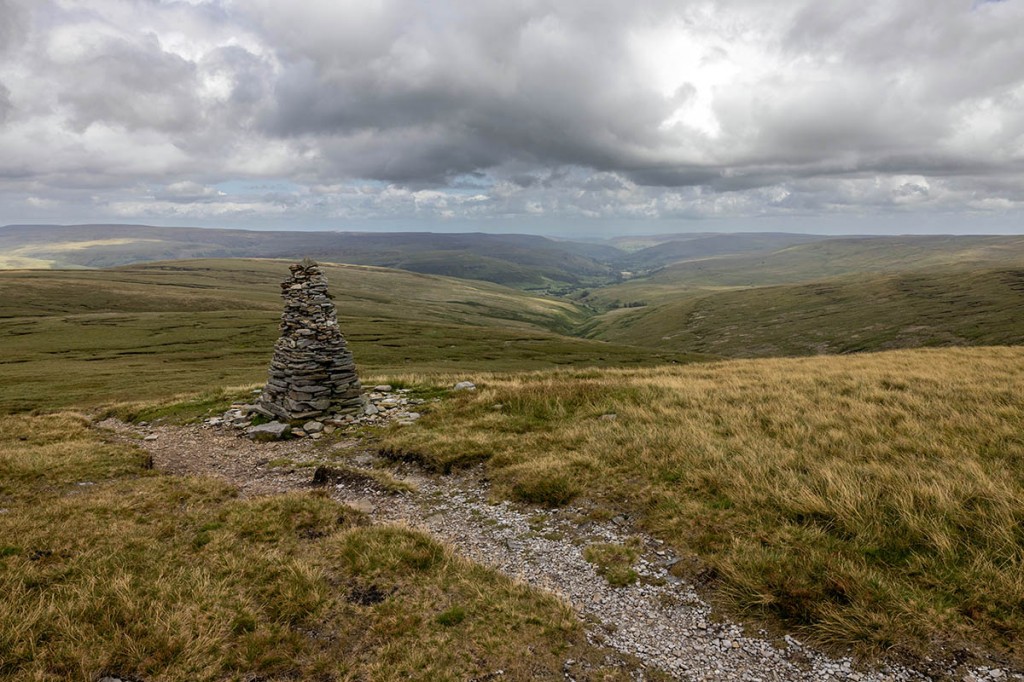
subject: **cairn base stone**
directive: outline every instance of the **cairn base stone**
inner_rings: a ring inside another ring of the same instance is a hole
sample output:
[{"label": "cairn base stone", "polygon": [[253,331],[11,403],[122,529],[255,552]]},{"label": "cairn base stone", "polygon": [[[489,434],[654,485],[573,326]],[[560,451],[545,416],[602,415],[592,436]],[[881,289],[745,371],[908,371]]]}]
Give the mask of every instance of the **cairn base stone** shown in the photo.
[{"label": "cairn base stone", "polygon": [[281,334],[276,344],[270,366],[268,380],[261,393],[256,407],[257,411],[267,416],[291,422],[316,418],[330,413],[355,414],[362,409],[361,388],[353,359],[337,323],[335,308],[327,292],[327,281],[316,262],[305,261],[289,267],[291,274],[281,285],[284,304],[280,327]]}]

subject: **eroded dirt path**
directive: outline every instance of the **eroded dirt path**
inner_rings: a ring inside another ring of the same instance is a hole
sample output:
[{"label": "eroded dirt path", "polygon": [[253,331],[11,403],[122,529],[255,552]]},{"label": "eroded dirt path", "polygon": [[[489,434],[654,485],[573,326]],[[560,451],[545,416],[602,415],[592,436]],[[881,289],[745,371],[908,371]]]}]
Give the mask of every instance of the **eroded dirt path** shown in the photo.
[{"label": "eroded dirt path", "polygon": [[[789,637],[773,642],[763,633],[747,635],[739,625],[714,619],[711,608],[692,587],[667,571],[678,558],[659,541],[634,531],[625,517],[595,523],[580,506],[545,510],[489,500],[481,468],[443,477],[427,473],[412,464],[385,461],[356,438],[253,443],[229,428],[159,426],[139,428],[111,420],[101,423],[118,437],[140,443],[152,455],[155,467],[172,473],[212,476],[236,485],[244,496],[271,494],[310,487],[315,465],[344,465],[355,471],[385,471],[416,490],[393,495],[368,478],[349,477],[328,483],[332,496],[369,514],[377,521],[406,523],[434,535],[468,557],[535,586],[553,591],[572,604],[586,625],[589,640],[637,658],[647,668],[635,671],[636,679],[645,679],[653,668],[682,680],[812,681],[821,680],[921,680],[941,678],[981,682],[987,680],[1024,680],[1024,676],[986,668],[937,671],[931,675],[900,667],[860,670],[849,660],[829,658]],[[642,555],[634,567],[641,581],[627,587],[612,587],[583,556],[583,547],[596,542],[635,543]]]}]

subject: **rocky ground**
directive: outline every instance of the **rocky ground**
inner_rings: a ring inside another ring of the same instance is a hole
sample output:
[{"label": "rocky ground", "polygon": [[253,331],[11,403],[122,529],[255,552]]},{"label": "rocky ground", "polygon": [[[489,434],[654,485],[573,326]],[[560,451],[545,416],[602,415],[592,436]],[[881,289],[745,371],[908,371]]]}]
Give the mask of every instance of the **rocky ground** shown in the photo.
[{"label": "rocky ground", "polygon": [[[444,476],[426,473],[412,464],[386,461],[357,437],[349,424],[326,436],[263,443],[245,438],[229,417],[210,424],[186,426],[129,425],[111,420],[99,424],[123,438],[137,440],[151,453],[156,467],[177,474],[198,474],[217,477],[237,485],[243,495],[271,494],[312,486],[317,466],[327,466],[317,478],[340,500],[357,507],[378,521],[406,523],[435,535],[469,557],[536,586],[553,591],[576,607],[592,641],[617,650],[642,662],[632,676],[641,681],[657,671],[682,680],[908,680],[951,679],[979,682],[990,680],[1024,680],[1024,675],[991,668],[915,670],[896,666],[866,669],[848,659],[830,658],[789,637],[777,640],[715,617],[710,606],[699,595],[694,586],[673,576],[668,569],[679,559],[659,541],[636,531],[625,516],[596,521],[589,509],[577,506],[546,510],[490,500],[481,468]],[[633,568],[640,580],[621,588],[610,585],[584,557],[584,548],[594,543],[621,543],[635,547],[638,556]],[[389,402],[373,416],[376,424],[390,419],[408,421],[409,400],[402,395],[379,391],[374,403]],[[566,679],[573,679],[573,661],[566,661]]]}]

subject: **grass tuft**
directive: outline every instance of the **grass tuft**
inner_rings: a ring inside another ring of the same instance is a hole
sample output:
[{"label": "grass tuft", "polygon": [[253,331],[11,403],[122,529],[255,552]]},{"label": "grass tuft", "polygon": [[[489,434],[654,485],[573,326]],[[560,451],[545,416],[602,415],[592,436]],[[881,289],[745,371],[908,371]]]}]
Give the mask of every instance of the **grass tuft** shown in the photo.
[{"label": "grass tuft", "polygon": [[603,576],[611,586],[622,587],[635,583],[638,579],[638,575],[632,567],[635,563],[639,555],[636,549],[630,546],[619,543],[596,543],[587,546],[584,550],[584,558],[589,562],[595,565],[599,574]]},{"label": "grass tuft", "polygon": [[365,516],[316,492],[241,500],[233,488],[213,480],[165,476],[146,468],[145,456],[132,446],[106,444],[79,414],[0,417],[0,538],[18,539],[0,547],[0,678],[41,680],[120,678],[165,680],[342,679],[469,679],[503,668],[510,679],[558,678],[565,656],[587,660],[608,674],[603,653],[588,645],[571,611],[562,602],[462,559],[421,532],[397,526],[366,526]]},{"label": "grass tuft", "polygon": [[[499,494],[540,505],[556,505],[581,495],[626,513],[685,556],[698,555],[721,603],[735,614],[781,625],[823,645],[877,655],[895,647],[925,656],[937,646],[987,649],[1017,662],[1024,661],[1019,642],[1024,641],[1024,506],[1024,431],[1024,350],[1017,348],[900,351],[857,356],[742,361],[659,369],[564,371],[490,376],[477,394],[439,403],[427,421],[382,436],[382,447],[414,453],[438,467],[473,453],[490,453],[486,466]],[[595,418],[614,411],[617,420]]]},{"label": "grass tuft", "polygon": [[517,500],[553,507],[565,505],[582,492],[582,487],[574,477],[570,468],[565,463],[542,460],[535,463],[523,463],[507,470],[504,475],[513,481],[511,485],[512,494]]},{"label": "grass tuft", "polygon": [[438,624],[448,627],[452,627],[461,623],[466,619],[466,611],[460,606],[454,606],[437,615],[435,619]]}]

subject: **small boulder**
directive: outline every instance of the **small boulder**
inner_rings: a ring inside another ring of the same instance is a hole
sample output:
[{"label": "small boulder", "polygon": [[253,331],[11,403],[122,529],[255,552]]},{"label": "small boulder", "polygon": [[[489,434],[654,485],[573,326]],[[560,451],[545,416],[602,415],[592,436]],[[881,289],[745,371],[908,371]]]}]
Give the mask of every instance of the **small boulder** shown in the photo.
[{"label": "small boulder", "polygon": [[272,421],[265,424],[251,426],[245,430],[245,435],[255,441],[269,441],[278,440],[287,436],[291,433],[291,428],[288,424],[276,421]]},{"label": "small boulder", "polygon": [[453,390],[456,391],[475,391],[476,387],[474,383],[469,381],[462,381],[455,384]]},{"label": "small boulder", "polygon": [[324,430],[324,425],[321,421],[312,420],[303,424],[302,429],[308,434],[312,434],[319,433]]},{"label": "small boulder", "polygon": [[372,404],[367,404],[364,409],[364,414],[370,416],[378,414],[380,410],[378,407]]},{"label": "small boulder", "polygon": [[389,392],[393,390],[393,387],[390,385],[378,385],[374,386],[372,390],[376,392]]},{"label": "small boulder", "polygon": [[605,421],[617,421],[617,413],[608,413],[600,416],[600,420]]}]

